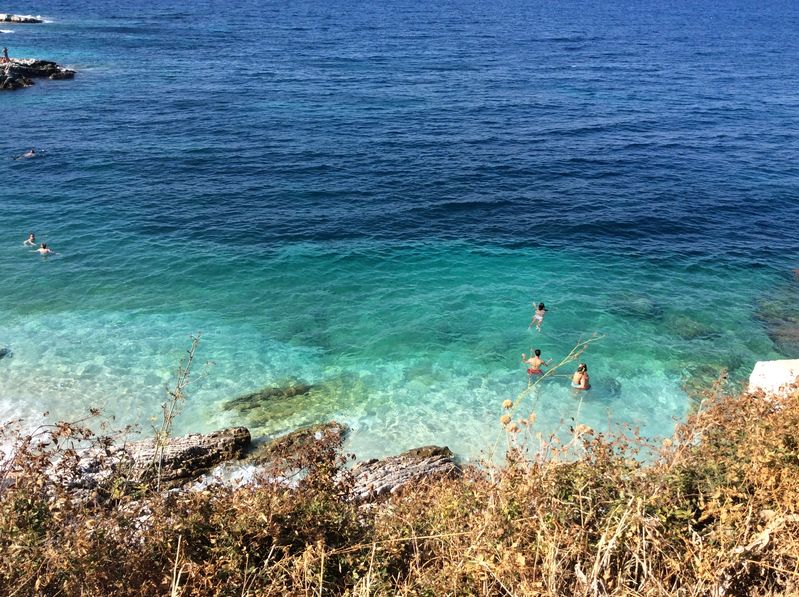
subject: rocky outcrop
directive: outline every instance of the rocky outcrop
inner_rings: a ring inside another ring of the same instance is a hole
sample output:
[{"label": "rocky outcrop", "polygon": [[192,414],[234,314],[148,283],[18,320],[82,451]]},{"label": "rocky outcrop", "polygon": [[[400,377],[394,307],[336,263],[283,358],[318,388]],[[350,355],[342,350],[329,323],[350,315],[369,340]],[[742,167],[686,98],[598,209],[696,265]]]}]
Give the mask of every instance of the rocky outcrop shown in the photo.
[{"label": "rocky outcrop", "polygon": [[755,392],[761,391],[768,395],[784,396],[793,388],[799,386],[799,359],[789,360],[763,361],[757,362],[749,378],[749,392]]},{"label": "rocky outcrop", "polygon": [[454,461],[452,452],[446,447],[428,446],[407,451],[399,455],[381,459],[376,459],[356,464],[351,471],[353,482],[351,494],[356,501],[369,501],[398,492],[412,484],[427,478],[442,476],[454,477],[461,475],[461,469]]},{"label": "rocky outcrop", "polygon": [[120,444],[109,442],[81,453],[74,470],[56,466],[52,475],[53,480],[74,490],[93,490],[120,474],[125,478],[131,480],[154,478],[158,473],[158,455],[161,461],[160,479],[163,484],[172,486],[197,477],[221,462],[239,458],[249,445],[251,440],[249,431],[243,427],[236,427],[205,434],[192,434],[168,439],[160,452],[153,438]]},{"label": "rocky outcrop", "polygon": [[292,455],[305,451],[316,442],[322,442],[337,449],[341,448],[348,427],[335,421],[305,427],[288,434],[253,447],[244,459],[255,464],[273,463],[281,464],[290,459]]},{"label": "rocky outcrop", "polygon": [[[195,477],[221,462],[239,458],[251,443],[250,431],[243,427],[236,427],[213,432],[208,434],[193,434],[169,439],[160,454],[161,468],[160,476],[162,481],[171,481]],[[153,468],[158,459],[158,449],[153,438],[129,443],[124,448],[132,459],[134,471],[144,472]]]},{"label": "rocky outcrop", "polygon": [[16,15],[12,14],[0,13],[0,22],[12,23],[27,24],[39,24],[44,22],[41,18],[28,15]]},{"label": "rocky outcrop", "polygon": [[34,78],[48,78],[54,80],[73,79],[76,71],[61,67],[56,62],[31,59],[15,59],[0,65],[0,90],[12,90],[32,86]]}]

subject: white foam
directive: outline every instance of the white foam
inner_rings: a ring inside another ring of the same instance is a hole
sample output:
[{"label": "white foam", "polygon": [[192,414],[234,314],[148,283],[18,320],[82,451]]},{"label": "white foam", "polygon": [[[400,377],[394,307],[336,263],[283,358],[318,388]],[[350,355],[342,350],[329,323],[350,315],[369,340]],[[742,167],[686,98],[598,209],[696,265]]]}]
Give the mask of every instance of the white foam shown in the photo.
[{"label": "white foam", "polygon": [[0,29],[0,33],[9,34],[14,33],[14,30],[4,29]]}]

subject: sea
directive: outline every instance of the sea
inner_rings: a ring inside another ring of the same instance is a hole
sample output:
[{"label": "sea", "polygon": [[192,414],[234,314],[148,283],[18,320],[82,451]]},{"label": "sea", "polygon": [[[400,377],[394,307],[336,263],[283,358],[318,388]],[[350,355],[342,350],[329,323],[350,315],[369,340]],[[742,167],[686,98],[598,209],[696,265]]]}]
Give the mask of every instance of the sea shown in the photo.
[{"label": "sea", "polygon": [[[579,424],[603,434],[623,429],[652,439],[669,435],[723,375],[733,390],[742,386],[756,361],[799,357],[799,7],[794,0],[477,1],[245,0],[184,2],[100,0],[18,1],[4,11],[43,16],[42,25],[1,24],[0,42],[12,56],[51,59],[78,72],[72,81],[37,80],[34,87],[0,94],[0,337],[0,418],[30,426],[81,418],[96,407],[113,428],[151,434],[194,335],[200,335],[175,434],[246,424],[257,438],[270,438],[308,424],[336,420],[350,427],[345,449],[360,458],[379,457],[427,444],[447,445],[465,462],[484,458],[509,439],[499,420],[505,399],[514,401],[513,417],[528,419],[528,437],[562,437]],[[538,348],[555,366],[588,339],[584,352],[531,386],[520,355]],[[573,391],[568,382],[579,361],[588,364],[592,390]],[[22,244],[31,230],[57,254],[45,257]],[[548,306],[541,332],[527,328],[538,301]],[[13,159],[32,147],[35,159]]]}]

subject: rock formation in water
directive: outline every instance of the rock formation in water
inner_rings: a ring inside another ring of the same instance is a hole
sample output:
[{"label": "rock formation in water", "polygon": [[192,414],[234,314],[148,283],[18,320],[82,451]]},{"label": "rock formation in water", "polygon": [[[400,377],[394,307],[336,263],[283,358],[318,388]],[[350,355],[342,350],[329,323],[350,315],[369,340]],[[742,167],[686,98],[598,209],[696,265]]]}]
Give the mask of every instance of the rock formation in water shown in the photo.
[{"label": "rock formation in water", "polygon": [[12,23],[25,24],[39,24],[44,22],[41,18],[28,15],[17,15],[4,13],[0,13],[0,22]]},{"label": "rock formation in water", "polygon": [[12,59],[9,63],[0,64],[0,90],[12,90],[32,86],[34,78],[47,78],[54,80],[73,79],[76,71],[61,67],[57,63],[50,61],[30,59]]}]

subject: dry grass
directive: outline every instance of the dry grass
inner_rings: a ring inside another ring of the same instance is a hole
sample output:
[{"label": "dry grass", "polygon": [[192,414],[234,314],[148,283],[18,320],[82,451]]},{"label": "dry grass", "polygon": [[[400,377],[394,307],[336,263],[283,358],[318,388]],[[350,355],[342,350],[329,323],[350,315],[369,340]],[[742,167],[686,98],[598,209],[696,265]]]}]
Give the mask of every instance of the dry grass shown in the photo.
[{"label": "dry grass", "polygon": [[296,489],[268,483],[257,489],[165,493],[146,486],[130,486],[123,473],[91,490],[88,500],[74,501],[67,490],[49,482],[45,473],[55,453],[62,456],[60,467],[72,468],[71,442],[93,437],[84,427],[64,425],[42,431],[38,437],[17,437],[18,451],[0,469],[0,594],[9,595],[559,595],[796,595],[799,587],[799,392],[775,401],[748,395],[711,398],[656,451],[658,456],[645,464],[636,458],[642,439],[604,436],[578,425],[568,445],[546,443],[532,457],[526,456],[525,434],[507,430],[511,447],[504,466],[466,469],[464,478],[431,480],[392,498],[377,508],[361,510],[345,499],[346,489],[332,480],[342,461],[330,446],[316,446],[300,460],[306,473]]}]

